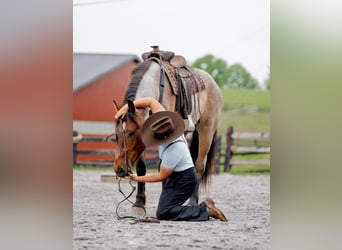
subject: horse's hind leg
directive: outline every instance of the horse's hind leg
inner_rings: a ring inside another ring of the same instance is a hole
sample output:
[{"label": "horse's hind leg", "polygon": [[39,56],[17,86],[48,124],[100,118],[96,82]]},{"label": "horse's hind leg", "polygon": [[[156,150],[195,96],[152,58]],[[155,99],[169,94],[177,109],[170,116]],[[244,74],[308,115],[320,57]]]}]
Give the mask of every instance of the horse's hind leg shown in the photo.
[{"label": "horse's hind leg", "polygon": [[[192,135],[190,149],[191,156],[194,163],[195,163],[198,155],[198,148],[199,142],[198,133],[197,129],[194,131]],[[198,203],[198,196],[199,192],[198,191],[199,185],[199,181],[197,181],[196,189],[190,198],[188,205],[197,205]],[[197,175],[197,180],[200,180],[201,176],[198,176],[198,173],[196,173]]]},{"label": "horse's hind leg", "polygon": [[[138,187],[137,191],[136,200],[133,206],[134,211],[139,214],[142,213],[144,213],[144,207],[146,202],[145,189],[145,183],[143,182],[138,182]],[[142,176],[146,175],[146,166],[142,158],[140,157],[137,162],[136,168],[137,170],[137,174],[138,176]]]},{"label": "horse's hind leg", "polygon": [[[198,153],[196,161],[195,159],[195,164],[197,179],[197,184],[195,192],[191,196],[188,204],[190,205],[194,205],[198,204],[199,196],[199,187],[202,183],[202,177],[204,170],[207,157],[207,153],[209,152],[210,140],[207,139],[199,136]],[[208,147],[205,145],[209,145]]]},{"label": "horse's hind leg", "polygon": [[[207,138],[202,136],[201,138],[200,133],[198,133],[198,144],[194,146],[196,146],[198,151],[196,159],[192,159],[195,161],[195,165],[197,178],[197,184],[195,192],[191,196],[188,204],[191,205],[196,205],[198,204],[199,196],[199,186],[201,185],[202,177],[204,170],[205,165],[207,156],[207,154],[209,151],[209,147],[204,146],[206,145],[210,145],[210,141],[207,141]],[[192,143],[191,145],[192,147],[194,145]]]},{"label": "horse's hind leg", "polygon": [[215,130],[216,126],[208,121],[209,123],[202,121],[198,125],[197,129],[198,131],[198,152],[195,164],[196,171],[198,183],[195,191],[191,197],[189,203],[191,205],[198,204],[199,196],[199,186],[201,185],[205,188],[208,181],[208,177],[210,174],[211,169],[205,169],[207,164],[207,160],[211,161],[213,159],[207,159],[208,155],[210,149],[212,145],[213,137],[215,134]]},{"label": "horse's hind leg", "polygon": [[201,174],[197,173],[197,180],[198,180],[195,191],[194,192],[190,198],[188,204],[188,205],[193,206],[191,205],[196,205],[198,204],[199,196],[199,186],[201,178]]}]

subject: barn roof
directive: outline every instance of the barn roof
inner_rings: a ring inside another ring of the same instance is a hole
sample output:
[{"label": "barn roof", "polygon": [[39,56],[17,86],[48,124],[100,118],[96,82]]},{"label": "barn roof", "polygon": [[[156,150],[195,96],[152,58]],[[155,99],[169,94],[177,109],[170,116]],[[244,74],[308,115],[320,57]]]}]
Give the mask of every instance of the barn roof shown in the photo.
[{"label": "barn roof", "polygon": [[140,62],[140,59],[136,55],[130,54],[110,54],[88,53],[73,53],[73,91],[76,91],[107,74],[108,73],[132,61]]}]

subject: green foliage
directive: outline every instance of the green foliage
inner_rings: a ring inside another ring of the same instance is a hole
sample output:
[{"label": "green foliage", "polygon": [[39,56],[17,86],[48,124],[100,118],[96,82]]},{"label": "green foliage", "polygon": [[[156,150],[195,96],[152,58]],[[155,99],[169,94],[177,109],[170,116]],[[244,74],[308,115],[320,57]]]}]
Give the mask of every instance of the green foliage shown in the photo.
[{"label": "green foliage", "polygon": [[192,67],[201,69],[205,71],[211,75],[219,86],[223,87],[226,83],[226,80],[228,76],[228,67],[226,62],[222,59],[215,58],[213,55],[206,55],[196,60],[192,65]]},{"label": "green foliage", "polygon": [[221,87],[242,88],[257,89],[259,88],[258,81],[254,78],[251,75],[241,64],[235,64],[229,67],[227,63],[223,59],[214,57],[211,53],[198,59],[190,66],[201,69],[205,71],[211,75],[219,86]]},{"label": "green foliage", "polygon": [[251,74],[240,64],[235,64],[228,68],[228,76],[226,84],[228,87],[235,88],[242,88],[255,89],[259,88],[257,80],[251,76]]}]

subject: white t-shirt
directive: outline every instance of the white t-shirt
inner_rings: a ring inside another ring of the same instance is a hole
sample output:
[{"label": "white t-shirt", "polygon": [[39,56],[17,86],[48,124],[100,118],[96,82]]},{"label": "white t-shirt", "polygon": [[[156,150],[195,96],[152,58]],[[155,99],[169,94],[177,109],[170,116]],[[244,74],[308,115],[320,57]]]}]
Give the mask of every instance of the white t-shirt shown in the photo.
[{"label": "white t-shirt", "polygon": [[173,141],[169,143],[165,144],[159,146],[158,151],[159,149],[159,157],[161,160],[161,166],[162,166],[167,169],[171,169],[176,172],[180,172],[190,168],[194,166],[189,149],[187,142],[183,135]]}]

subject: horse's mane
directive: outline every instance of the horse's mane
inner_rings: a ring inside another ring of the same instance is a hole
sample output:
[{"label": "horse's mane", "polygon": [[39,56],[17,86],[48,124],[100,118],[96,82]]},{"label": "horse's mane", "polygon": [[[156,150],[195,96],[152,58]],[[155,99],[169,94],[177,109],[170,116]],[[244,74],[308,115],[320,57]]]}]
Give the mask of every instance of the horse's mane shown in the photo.
[{"label": "horse's mane", "polygon": [[136,93],[142,78],[147,70],[148,70],[151,64],[151,60],[147,60],[140,63],[132,70],[131,77],[131,81],[129,85],[125,95],[124,104],[127,103],[127,100],[131,100],[133,101],[135,99]]}]

